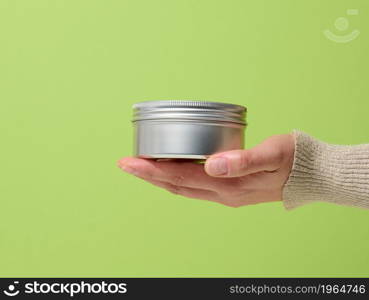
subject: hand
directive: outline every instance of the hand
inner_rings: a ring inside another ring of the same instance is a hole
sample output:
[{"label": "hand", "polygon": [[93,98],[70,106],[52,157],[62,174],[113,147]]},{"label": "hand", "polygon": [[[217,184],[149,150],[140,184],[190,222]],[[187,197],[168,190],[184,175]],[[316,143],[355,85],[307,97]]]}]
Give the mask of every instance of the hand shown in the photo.
[{"label": "hand", "polygon": [[253,148],[246,150],[236,150],[214,154],[206,160],[205,165],[189,162],[167,161],[158,161],[129,157],[119,160],[118,165],[121,169],[157,186],[165,189],[173,193],[187,197],[214,201],[228,206],[235,207],[265,202],[278,201],[282,200],[282,189],[288,178],[293,164],[295,142],[292,134],[272,136]]}]

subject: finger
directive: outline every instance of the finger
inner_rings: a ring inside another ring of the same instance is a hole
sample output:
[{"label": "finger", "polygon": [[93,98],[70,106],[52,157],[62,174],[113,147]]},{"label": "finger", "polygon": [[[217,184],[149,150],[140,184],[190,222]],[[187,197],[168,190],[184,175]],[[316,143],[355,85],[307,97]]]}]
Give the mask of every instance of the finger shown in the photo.
[{"label": "finger", "polygon": [[199,189],[191,188],[180,186],[176,186],[170,183],[154,180],[144,180],[152,184],[161,188],[163,188],[172,193],[175,194],[181,195],[186,197],[211,201],[218,202],[218,195],[216,192],[208,190]]},{"label": "finger", "polygon": [[263,171],[269,171],[269,172],[277,170],[280,166],[283,159],[283,154],[281,142],[276,138],[272,137],[261,144],[253,148],[246,150],[235,150],[216,154],[212,156],[206,161],[205,170],[210,176],[231,177],[238,177]]},{"label": "finger", "polygon": [[127,172],[142,178],[152,180],[163,181],[176,186],[183,186],[192,188],[196,188],[215,191],[220,190],[226,190],[232,188],[232,181],[227,178],[214,178],[209,176],[205,171],[203,165],[187,162],[162,161],[158,162],[151,160],[129,157],[121,159],[118,163],[119,167],[120,167]]}]

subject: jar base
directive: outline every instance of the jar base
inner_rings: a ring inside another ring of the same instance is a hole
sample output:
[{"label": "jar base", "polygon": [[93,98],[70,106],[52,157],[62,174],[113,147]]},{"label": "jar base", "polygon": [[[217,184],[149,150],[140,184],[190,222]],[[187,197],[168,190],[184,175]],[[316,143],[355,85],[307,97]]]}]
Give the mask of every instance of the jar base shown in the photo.
[{"label": "jar base", "polygon": [[206,159],[211,155],[202,155],[184,154],[147,154],[145,155],[137,155],[137,157],[139,157],[149,159],[181,159],[198,160],[196,159],[202,160]]}]

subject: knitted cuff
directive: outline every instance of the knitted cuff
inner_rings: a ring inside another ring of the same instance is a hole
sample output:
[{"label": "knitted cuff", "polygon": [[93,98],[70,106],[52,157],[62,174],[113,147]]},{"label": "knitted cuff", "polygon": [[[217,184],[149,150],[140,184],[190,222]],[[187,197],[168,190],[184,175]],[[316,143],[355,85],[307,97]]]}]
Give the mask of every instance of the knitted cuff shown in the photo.
[{"label": "knitted cuff", "polygon": [[330,202],[338,204],[365,208],[369,209],[369,144],[364,145],[346,146],[328,144],[317,140],[310,136],[302,132],[294,130],[295,148],[294,161],[290,176],[283,189],[283,203],[285,208],[289,210],[311,202],[320,201]]}]

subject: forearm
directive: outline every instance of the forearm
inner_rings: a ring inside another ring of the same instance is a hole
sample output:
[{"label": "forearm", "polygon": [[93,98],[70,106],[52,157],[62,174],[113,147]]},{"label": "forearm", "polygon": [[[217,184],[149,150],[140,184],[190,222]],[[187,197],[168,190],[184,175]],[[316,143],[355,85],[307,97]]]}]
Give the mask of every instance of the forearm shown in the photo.
[{"label": "forearm", "polygon": [[283,200],[284,206],[288,209],[292,209],[310,202],[319,201],[332,202],[337,204],[360,207],[369,209],[369,144],[351,146],[331,145],[317,140],[302,132],[295,131],[296,144],[294,161],[291,173],[288,180],[283,189]]}]

